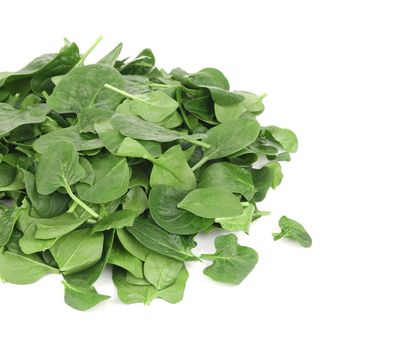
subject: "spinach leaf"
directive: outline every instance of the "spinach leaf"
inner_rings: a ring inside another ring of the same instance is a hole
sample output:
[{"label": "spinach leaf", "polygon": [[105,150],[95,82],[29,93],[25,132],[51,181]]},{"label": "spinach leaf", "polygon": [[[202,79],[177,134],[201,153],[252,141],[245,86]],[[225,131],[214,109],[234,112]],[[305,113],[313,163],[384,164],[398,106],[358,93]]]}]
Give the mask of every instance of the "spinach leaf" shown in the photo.
[{"label": "spinach leaf", "polygon": [[109,90],[104,88],[104,84],[108,83],[119,88],[124,88],[125,84],[124,80],[119,72],[110,66],[103,64],[93,64],[95,65],[82,66],[75,68],[62,78],[61,82],[57,85],[47,100],[47,104],[55,111],[61,113],[80,113],[84,110],[90,108],[98,108],[115,109],[123,98],[119,95]]},{"label": "spinach leaf", "polygon": [[131,254],[140,260],[145,261],[147,256],[151,251],[150,249],[149,249],[141,243],[130,233],[127,230],[123,229],[118,229],[117,231],[116,229],[117,236],[123,247]]},{"label": "spinach leaf", "polygon": [[58,270],[39,261],[35,256],[18,254],[7,251],[0,254],[0,278],[7,282],[15,284],[30,284],[35,282],[44,276],[51,273],[58,273]]},{"label": "spinach leaf", "polygon": [[93,286],[84,286],[72,285],[64,281],[62,281],[65,288],[65,292],[64,299],[66,304],[77,310],[81,311],[85,311],[95,306],[101,302],[110,298],[109,296],[105,295],[98,294],[96,290]]},{"label": "spinach leaf", "polygon": [[157,226],[152,221],[145,219],[137,219],[134,223],[132,227],[128,227],[127,230],[142,244],[148,248],[160,254],[182,261],[199,260],[190,250],[196,246],[194,241],[190,237],[177,235],[169,233]]},{"label": "spinach leaf", "polygon": [[29,106],[22,110],[16,110],[10,105],[6,103],[0,103],[0,137],[4,137],[14,130],[20,126],[30,124],[36,124],[44,122],[46,119],[46,115],[49,113],[50,109],[46,104],[38,104],[33,106]]},{"label": "spinach leaf", "polygon": [[114,231],[109,231],[104,234],[104,242],[103,247],[102,256],[99,262],[92,266],[86,269],[82,270],[78,272],[67,274],[69,275],[64,275],[64,279],[71,284],[86,286],[90,286],[95,283],[104,270],[106,266],[112,249],[114,238]]},{"label": "spinach leaf", "polygon": [[233,193],[238,193],[243,195],[247,200],[251,200],[256,191],[250,171],[248,169],[225,162],[217,162],[207,167],[200,175],[199,180],[198,187],[203,188],[209,188],[211,187],[224,189]]},{"label": "spinach leaf", "polygon": [[196,188],[196,179],[192,170],[188,165],[183,152],[180,146],[176,145],[167,150],[167,151],[156,159],[151,161],[154,163],[150,178],[150,186],[161,185],[167,185],[178,189],[189,190]]},{"label": "spinach leaf", "polygon": [[71,189],[71,184],[72,185],[82,180],[86,174],[84,169],[79,163],[79,156],[73,144],[69,142],[63,141],[64,142],[57,143],[46,148],[41,157],[35,177],[38,192],[43,195],[48,195],[54,192],[61,187],[64,187],[71,198],[93,216],[98,217],[97,213],[83,202],[77,198]]},{"label": "spinach leaf", "polygon": [[108,261],[108,263],[116,266],[121,267],[129,272],[135,276],[140,278],[144,277],[143,272],[143,265],[142,261],[131,254],[126,250],[115,240]]},{"label": "spinach leaf", "polygon": [[151,188],[149,199],[149,207],[153,220],[161,227],[171,233],[182,235],[188,235],[197,233],[209,227],[213,222],[213,220],[197,216],[188,211],[180,209],[177,206],[183,199],[187,195],[187,191],[175,189],[174,187],[163,185],[156,185]]},{"label": "spinach leaf", "polygon": [[134,212],[127,210],[120,210],[113,213],[103,218],[93,226],[92,232],[102,232],[111,229],[120,229],[127,226],[132,226],[135,218]]},{"label": "spinach leaf", "polygon": [[121,114],[116,114],[111,118],[111,122],[115,130],[117,130],[123,135],[138,140],[148,140],[160,142],[168,142],[178,140],[182,140],[205,147],[209,145],[197,140],[206,137],[202,134],[198,134],[188,135],[184,133],[167,129],[159,125],[144,120],[139,117]]},{"label": "spinach leaf", "polygon": [[297,151],[298,147],[298,141],[296,135],[292,131],[288,129],[284,129],[274,126],[269,126],[264,128],[263,128],[270,136],[282,146],[285,151],[290,152],[292,153]]},{"label": "spinach leaf", "polygon": [[279,224],[281,231],[280,233],[273,233],[274,240],[278,240],[284,237],[294,240],[302,246],[306,248],[311,247],[312,243],[312,240],[310,236],[302,225],[296,221],[289,218],[285,216],[282,216],[279,221]]},{"label": "spinach leaf", "polygon": [[198,188],[188,193],[181,202],[177,203],[178,208],[186,210],[198,216],[206,218],[229,217],[240,215],[242,211],[242,206],[240,200],[230,192],[224,189],[214,188]]},{"label": "spinach leaf", "polygon": [[94,170],[95,180],[92,185],[81,183],[77,184],[76,189],[81,199],[91,203],[106,203],[121,197],[128,191],[130,172],[127,162],[125,158],[117,157],[110,154],[99,154],[91,159],[91,164]]},{"label": "spinach leaf", "polygon": [[122,43],[120,43],[112,50],[97,62],[100,64],[104,64],[112,66],[114,66],[120,54],[123,47]]},{"label": "spinach leaf", "polygon": [[250,226],[254,216],[255,208],[253,204],[244,203],[248,205],[243,207],[243,210],[241,214],[237,216],[221,218],[215,218],[215,222],[220,224],[223,229],[231,232],[242,231],[249,233]]},{"label": "spinach leaf", "polygon": [[19,217],[22,213],[22,208],[10,208],[2,209],[0,206],[0,247],[3,247],[7,245],[12,235],[14,227]]},{"label": "spinach leaf", "polygon": [[213,254],[202,254],[201,259],[208,259],[213,261],[212,265],[211,265],[204,270],[204,274],[219,282],[234,284],[240,284],[254,268],[258,260],[258,254],[251,248],[239,245],[237,238],[234,234],[228,234],[230,235],[220,236],[215,239],[216,252]]},{"label": "spinach leaf", "polygon": [[124,210],[131,211],[136,218],[145,211],[148,207],[148,203],[146,194],[143,189],[139,185],[131,188],[123,198],[122,207]]},{"label": "spinach leaf", "polygon": [[59,267],[60,271],[64,272],[66,275],[87,269],[97,263],[100,259],[102,255],[104,236],[102,233],[92,233],[90,229],[79,229],[68,234],[59,239],[51,248],[50,250]]},{"label": "spinach leaf", "polygon": [[154,252],[148,255],[144,264],[144,277],[157,289],[163,289],[175,283],[180,271],[184,264],[180,261],[165,256]]}]

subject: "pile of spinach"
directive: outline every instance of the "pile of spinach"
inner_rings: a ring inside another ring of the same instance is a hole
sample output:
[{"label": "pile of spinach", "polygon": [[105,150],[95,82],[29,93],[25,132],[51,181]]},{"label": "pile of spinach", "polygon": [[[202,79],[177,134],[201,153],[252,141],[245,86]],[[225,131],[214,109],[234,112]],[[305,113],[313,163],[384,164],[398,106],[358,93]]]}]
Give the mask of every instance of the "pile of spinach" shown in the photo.
[{"label": "pile of spinach", "polygon": [[[3,281],[18,284],[34,283],[46,274],[59,273],[64,277],[65,302],[77,310],[87,310],[109,297],[98,293],[93,285],[107,266],[111,267],[119,298],[125,303],[149,303],[157,297],[174,304],[182,299],[188,275],[186,261],[212,261],[203,273],[217,281],[234,284],[240,284],[257,263],[258,255],[253,249],[239,245],[233,231],[249,232],[251,222],[265,214],[257,209],[257,203],[264,199],[269,188],[276,188],[282,181],[281,162],[290,160],[290,153],[297,151],[297,139],[292,131],[274,126],[260,126],[256,118],[264,111],[263,97],[245,91],[231,91],[229,82],[219,70],[209,67],[191,75],[178,67],[169,73],[156,67],[152,50],[145,49],[133,59],[119,60],[122,44],[116,47],[95,64],[85,65],[84,60],[100,39],[82,55],[76,44],[66,40],[59,53],[41,55],[17,72],[0,72],[0,276]],[[280,222],[282,232],[274,235],[274,240],[284,237],[295,239],[305,247],[311,246],[311,240],[302,226],[284,216]],[[196,245],[195,235],[218,230],[232,232],[215,238],[216,252],[197,256],[191,251]]]}]

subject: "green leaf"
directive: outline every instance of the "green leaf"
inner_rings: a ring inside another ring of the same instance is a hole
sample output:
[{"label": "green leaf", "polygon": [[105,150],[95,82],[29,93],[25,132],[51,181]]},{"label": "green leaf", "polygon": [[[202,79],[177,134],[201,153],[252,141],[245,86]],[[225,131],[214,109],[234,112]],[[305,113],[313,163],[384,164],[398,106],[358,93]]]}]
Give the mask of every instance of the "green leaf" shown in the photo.
[{"label": "green leaf", "polygon": [[167,150],[167,151],[156,159],[154,163],[150,178],[150,186],[161,185],[166,185],[183,190],[190,190],[196,188],[196,179],[192,170],[188,165],[180,146],[176,145]]},{"label": "green leaf", "polygon": [[65,292],[64,299],[66,304],[77,310],[81,311],[85,311],[95,306],[101,302],[110,298],[109,296],[105,295],[98,294],[96,290],[93,286],[84,286],[72,285],[64,281],[62,281],[65,288]]},{"label": "green leaf", "polygon": [[161,142],[169,142],[177,140],[184,140],[191,143],[205,146],[209,145],[202,143],[197,140],[206,137],[202,134],[194,134],[190,135],[173,130],[167,129],[157,124],[146,121],[136,116],[132,116],[123,114],[114,114],[111,119],[111,123],[114,129],[118,131],[123,135],[138,140],[147,140]]},{"label": "green leaf", "polygon": [[7,245],[12,235],[14,227],[19,217],[22,213],[22,208],[12,208],[2,209],[0,206],[0,247],[3,247]]},{"label": "green leaf", "polygon": [[250,171],[246,168],[238,166],[225,162],[218,162],[207,167],[201,174],[199,180],[198,187],[203,188],[209,188],[211,187],[224,189],[233,193],[238,193],[243,195],[247,200],[251,200],[256,191]]},{"label": "green leaf", "polygon": [[231,217],[221,218],[216,218],[215,221],[220,224],[223,229],[231,232],[242,231],[249,233],[250,226],[254,216],[255,208],[252,204],[248,204],[248,205],[244,207],[242,212],[240,215]]},{"label": "green leaf", "polygon": [[172,234],[165,231],[147,219],[137,219],[132,227],[128,227],[127,230],[142,244],[148,248],[160,254],[182,261],[197,260],[198,258],[190,250],[196,246],[195,242],[190,237]]},{"label": "green leaf", "polygon": [[111,51],[98,61],[99,64],[104,64],[112,66],[114,66],[120,54],[123,47],[122,43],[120,43]]},{"label": "green leaf", "polygon": [[21,169],[23,173],[24,177],[24,181],[26,189],[27,195],[29,197],[32,207],[36,214],[37,214],[43,218],[51,218],[63,214],[67,209],[68,204],[70,197],[58,192],[54,192],[48,195],[43,195],[38,193],[35,182],[35,176],[31,172]]},{"label": "green leaf", "polygon": [[103,233],[92,233],[90,229],[79,229],[68,234],[59,239],[51,248],[50,250],[60,269],[63,272],[67,275],[73,273],[84,270],[92,266],[98,262],[102,256],[104,237]]},{"label": "green leaf", "polygon": [[120,229],[127,226],[132,226],[135,218],[135,214],[129,210],[119,210],[105,217],[96,223],[93,228],[91,232],[102,232],[111,229]]},{"label": "green leaf", "polygon": [[55,111],[61,113],[81,113],[83,110],[91,108],[103,108],[112,110],[116,108],[123,98],[117,94],[109,90],[104,88],[104,84],[110,84],[121,89],[125,87],[124,80],[118,71],[108,65],[102,64],[96,64],[92,65],[82,66],[73,69],[61,80],[47,100],[48,105]]},{"label": "green leaf", "polygon": [[252,270],[258,261],[258,254],[251,248],[239,245],[237,242],[237,237],[233,234],[223,236],[219,236],[215,240],[216,253],[212,254],[205,254],[201,255],[201,259],[209,259],[214,262],[204,270],[204,274],[219,282],[234,284],[240,284]]},{"label": "green leaf", "polygon": [[134,217],[137,217],[145,211],[148,207],[148,203],[146,194],[140,186],[136,186],[131,188],[123,198],[122,207],[124,210],[131,211],[134,215]]},{"label": "green leaf", "polygon": [[75,184],[84,178],[85,172],[79,163],[79,157],[73,143],[63,141],[49,146],[45,149],[40,160],[35,177],[38,192],[43,195],[47,195],[52,193],[62,187],[67,189],[71,185]]},{"label": "green leaf", "polygon": [[124,229],[118,229],[117,231],[116,229],[117,236],[123,247],[131,254],[140,260],[145,261],[147,256],[151,251],[150,249],[149,249],[141,243],[131,234],[126,230]]},{"label": "green leaf", "polygon": [[30,106],[22,110],[16,110],[10,105],[6,103],[0,103],[0,137],[3,137],[7,135],[12,131],[20,126],[30,124],[36,124],[44,122],[48,113],[49,113],[50,109],[46,104],[39,104],[32,106]]},{"label": "green leaf", "polygon": [[[163,121],[167,117],[177,110],[179,104],[173,99],[169,96],[163,92],[159,91],[153,91],[141,95],[137,95],[129,102],[127,102],[127,109],[129,114],[140,117],[150,122],[157,123]],[[118,111],[125,112],[125,111],[120,104]]]},{"label": "green leaf", "polygon": [[35,282],[44,276],[51,273],[58,273],[58,270],[41,262],[32,255],[23,255],[5,251],[7,252],[0,253],[0,278],[7,282],[15,284],[30,284]]},{"label": "green leaf", "polygon": [[145,262],[144,267],[144,277],[157,289],[163,289],[175,283],[180,271],[184,265],[181,261],[176,260],[154,252],[148,255]]},{"label": "green leaf", "polygon": [[260,131],[260,127],[257,121],[252,118],[242,118],[228,121],[210,129],[207,133],[206,142],[211,146],[205,151],[204,156],[208,159],[213,159],[222,158],[230,155],[243,149],[255,141]]},{"label": "green leaf", "polygon": [[17,174],[17,169],[14,167],[6,163],[2,162],[1,164],[0,162],[0,188],[5,187],[11,184],[15,178]]},{"label": "green leaf", "polygon": [[31,81],[31,88],[36,94],[41,95],[44,90],[48,93],[51,93],[54,87],[54,85],[51,80],[52,77],[66,74],[75,66],[80,59],[79,49],[75,43],[69,43],[64,46],[56,56],[39,70],[35,73]]},{"label": "green leaf", "polygon": [[283,237],[297,241],[300,245],[306,248],[311,247],[312,243],[312,240],[310,236],[302,225],[296,221],[288,218],[286,216],[282,216],[279,221],[279,224],[281,231],[280,233],[273,233],[274,240],[278,240]]},{"label": "green leaf", "polygon": [[242,206],[240,200],[230,192],[224,189],[214,188],[198,188],[188,193],[180,203],[178,203],[177,207],[188,211],[198,216],[206,218],[230,217],[242,214]]},{"label": "green leaf", "polygon": [[56,130],[43,135],[36,140],[33,144],[33,147],[35,151],[41,154],[47,151],[48,148],[53,146],[58,143],[63,142],[68,142],[72,143],[77,151],[86,151],[99,149],[103,147],[103,145],[101,141],[93,135],[92,136],[80,133],[80,129],[78,125],[74,126]]},{"label": "green leaf", "polygon": [[264,128],[272,137],[272,138],[280,144],[287,152],[291,152],[292,153],[297,151],[298,147],[298,141],[296,135],[291,130],[287,129],[280,128],[275,126],[269,126]]},{"label": "green leaf", "polygon": [[241,115],[243,113],[246,111],[246,108],[240,103],[236,104],[235,104],[224,106],[223,106],[216,104],[215,103],[214,108],[217,120],[222,123],[225,122],[232,120],[238,119]]},{"label": "green leaf", "polygon": [[86,269],[81,270],[81,271],[69,274],[64,276],[64,278],[68,283],[78,285],[86,286],[90,286],[95,283],[102,273],[107,265],[108,259],[112,249],[114,238],[114,231],[109,231],[104,234],[104,243],[103,247],[102,256],[98,263]]},{"label": "green leaf", "polygon": [[114,265],[121,267],[129,272],[135,276],[140,278],[144,277],[143,272],[143,265],[142,261],[131,254],[126,250],[117,242],[115,241],[108,260],[108,263]]},{"label": "green leaf", "polygon": [[213,220],[197,216],[185,210],[179,209],[177,206],[183,199],[187,195],[187,191],[175,189],[174,187],[163,185],[156,185],[151,188],[149,199],[149,207],[151,215],[156,223],[161,227],[171,233],[182,235],[188,235],[197,233],[204,230],[213,223]]},{"label": "green leaf", "polygon": [[110,154],[100,154],[92,158],[90,162],[93,168],[95,176],[95,182],[91,185],[80,183],[75,187],[81,199],[91,203],[107,203],[123,196],[128,191],[130,173],[126,158],[116,157]]}]

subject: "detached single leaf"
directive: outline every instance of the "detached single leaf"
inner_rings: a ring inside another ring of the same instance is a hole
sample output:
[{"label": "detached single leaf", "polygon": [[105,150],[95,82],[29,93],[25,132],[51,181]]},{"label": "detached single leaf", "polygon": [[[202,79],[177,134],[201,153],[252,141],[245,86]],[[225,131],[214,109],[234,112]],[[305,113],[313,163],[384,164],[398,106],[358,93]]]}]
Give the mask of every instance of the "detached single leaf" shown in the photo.
[{"label": "detached single leaf", "polygon": [[251,248],[239,245],[237,242],[237,237],[233,234],[223,236],[219,236],[215,240],[216,253],[212,254],[205,254],[201,255],[201,259],[210,259],[214,263],[204,270],[204,274],[219,282],[234,284],[240,284],[252,270],[258,261],[258,254]]},{"label": "detached single leaf", "polygon": [[300,245],[306,248],[311,247],[312,243],[312,239],[303,226],[296,221],[284,216],[280,218],[279,224],[281,231],[280,233],[273,233],[274,240],[278,240],[284,237],[297,241]]}]

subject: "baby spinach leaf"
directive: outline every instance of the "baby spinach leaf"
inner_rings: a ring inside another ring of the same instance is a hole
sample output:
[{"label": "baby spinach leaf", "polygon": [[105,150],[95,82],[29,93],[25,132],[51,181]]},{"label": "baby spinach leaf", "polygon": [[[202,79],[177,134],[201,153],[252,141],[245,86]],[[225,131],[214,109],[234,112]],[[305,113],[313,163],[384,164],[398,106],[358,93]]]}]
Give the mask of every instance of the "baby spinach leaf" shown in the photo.
[{"label": "baby spinach leaf", "polygon": [[125,86],[124,80],[119,72],[110,66],[103,64],[95,64],[93,65],[81,66],[74,69],[64,76],[60,83],[56,87],[47,100],[47,104],[55,111],[61,113],[81,113],[83,110],[91,108],[98,108],[115,109],[123,98],[119,95],[109,90],[104,88],[104,84],[108,83],[121,89]]},{"label": "baby spinach leaf", "polygon": [[67,43],[54,58],[45,65],[39,70],[35,73],[31,81],[31,88],[36,94],[41,95],[43,91],[45,91],[50,94],[54,87],[54,85],[51,80],[52,77],[66,74],[68,72],[77,64],[80,59],[79,49],[75,43]]},{"label": "baby spinach leaf", "polygon": [[116,157],[110,154],[99,154],[91,159],[91,164],[94,170],[95,180],[92,185],[81,183],[77,184],[76,189],[81,199],[91,203],[107,203],[123,196],[128,191],[130,173],[126,158]]},{"label": "baby spinach leaf", "polygon": [[176,145],[169,149],[155,160],[154,163],[150,178],[150,186],[161,185],[166,185],[174,187],[178,189],[189,190],[196,188],[196,179],[192,170],[188,165],[183,152],[180,146]]},{"label": "baby spinach leaf", "polygon": [[19,217],[22,213],[22,208],[10,208],[2,209],[0,206],[0,247],[3,247],[7,245],[12,235],[14,227]]},{"label": "baby spinach leaf", "polygon": [[269,126],[262,129],[267,131],[272,138],[276,141],[283,147],[285,151],[290,152],[292,153],[297,151],[298,147],[298,141],[296,135],[292,131],[288,129],[284,129],[274,126]]},{"label": "baby spinach leaf", "polygon": [[152,252],[148,255],[144,264],[144,277],[157,289],[163,289],[173,284],[176,280],[184,264],[180,261],[173,259],[157,253]]},{"label": "baby spinach leaf", "polygon": [[58,192],[54,192],[48,195],[43,195],[38,192],[36,187],[34,175],[30,172],[22,169],[27,195],[30,200],[31,205],[36,214],[43,218],[51,218],[63,214],[67,209],[68,203],[70,197]]},{"label": "baby spinach leaf", "polygon": [[141,303],[148,304],[152,298],[151,294],[154,293],[154,287],[147,285],[135,285],[127,282],[126,277],[126,271],[119,268],[113,268],[113,282],[116,287],[118,296],[121,301],[126,304]]},{"label": "baby spinach leaf", "polygon": [[0,137],[4,137],[14,130],[20,126],[30,124],[36,124],[44,122],[46,119],[46,115],[49,113],[50,109],[46,104],[38,104],[33,106],[29,106],[22,110],[16,110],[10,105],[6,103],[0,103]]},{"label": "baby spinach leaf", "polygon": [[92,233],[90,229],[79,229],[68,234],[59,239],[51,248],[50,250],[59,267],[60,271],[64,272],[66,275],[87,269],[97,263],[100,259],[102,255],[104,237],[103,233]]},{"label": "baby spinach leaf", "polygon": [[253,199],[258,202],[264,200],[269,188],[271,187],[274,189],[280,185],[282,180],[283,176],[281,169],[281,165],[277,162],[273,162],[267,164],[260,169],[251,169],[251,172],[254,184],[257,191]]},{"label": "baby spinach leaf", "polygon": [[180,209],[176,206],[181,202],[186,195],[187,191],[175,189],[174,187],[163,185],[156,185],[151,188],[149,199],[149,209],[154,221],[161,227],[169,232],[181,235],[188,235],[197,233],[205,229],[213,223],[213,220],[197,216],[185,210]]},{"label": "baby spinach leaf", "polygon": [[245,203],[249,205],[243,206],[243,211],[240,215],[231,217],[221,218],[216,218],[215,221],[220,224],[223,229],[231,232],[242,231],[249,233],[250,226],[253,219],[255,208],[252,204]]},{"label": "baby spinach leaf", "polygon": [[181,202],[177,203],[178,208],[186,210],[198,216],[206,218],[230,217],[242,214],[242,206],[240,200],[230,192],[224,189],[216,188],[198,188],[188,193]]},{"label": "baby spinach leaf", "polygon": [[85,311],[95,306],[101,302],[110,298],[109,296],[99,294],[93,286],[84,286],[72,285],[64,281],[62,282],[65,288],[65,292],[64,299],[66,304],[77,310],[81,311]]},{"label": "baby spinach leaf", "polygon": [[215,114],[218,121],[222,123],[228,121],[238,119],[241,115],[243,113],[247,110],[246,109],[241,103],[237,103],[237,104],[228,105],[224,106],[217,104],[214,105]]},{"label": "baby spinach leaf", "polygon": [[[127,103],[127,109],[128,113],[135,116],[139,116],[145,120],[155,123],[156,122],[160,122],[177,110],[179,106],[178,102],[173,99],[169,96],[163,92],[159,91],[154,91],[139,95],[134,95],[132,101]],[[127,111],[120,105],[117,110],[123,114]]]},{"label": "baby spinach leaf", "polygon": [[122,43],[120,43],[112,50],[97,62],[100,64],[105,64],[110,66],[114,66],[120,54],[123,47]]},{"label": "baby spinach leaf", "polygon": [[247,200],[251,200],[256,191],[250,171],[246,168],[234,165],[227,162],[217,162],[207,167],[201,174],[199,180],[198,187],[203,188],[209,188],[211,187],[224,189],[233,193],[238,193],[243,195]]},{"label": "baby spinach leaf", "polygon": [[285,216],[282,216],[279,221],[279,224],[281,231],[280,233],[273,233],[274,240],[278,240],[284,237],[294,240],[302,246],[306,248],[311,247],[312,243],[312,240],[310,236],[302,225],[296,221],[289,218]]},{"label": "baby spinach leaf", "polygon": [[149,73],[153,68],[155,64],[155,58],[151,49],[147,48],[141,51],[137,57],[127,64],[121,69],[121,73],[127,75],[143,75]]},{"label": "baby spinach leaf", "polygon": [[135,218],[135,216],[133,212],[129,210],[120,210],[113,213],[103,218],[93,226],[92,232],[102,232],[111,229],[120,229],[127,226],[132,226]]},{"label": "baby spinach leaf", "polygon": [[258,254],[251,248],[239,245],[237,242],[237,237],[233,234],[223,236],[219,236],[215,240],[216,253],[212,254],[202,254],[201,259],[208,259],[213,261],[212,265],[211,265],[204,270],[204,274],[219,282],[234,284],[240,284],[254,268],[258,260]]},{"label": "baby spinach leaf", "polygon": [[132,227],[128,227],[127,230],[142,244],[148,248],[160,254],[182,261],[197,260],[198,258],[190,250],[196,246],[195,242],[190,237],[177,235],[169,233],[157,226],[152,221],[145,219],[137,219]]},{"label": "baby spinach leaf", "polygon": [[92,266],[86,269],[82,270],[78,272],[67,274],[69,275],[64,275],[64,279],[71,284],[86,286],[90,286],[95,283],[105,268],[112,249],[114,238],[114,231],[109,231],[104,234],[104,243],[103,247],[102,256],[99,262]]},{"label": "baby spinach leaf", "polygon": [[2,162],[1,164],[0,162],[0,187],[5,187],[11,184],[15,178],[17,174],[17,169],[14,167],[6,163]]},{"label": "baby spinach leaf", "polygon": [[161,290],[157,290],[154,296],[162,299],[170,303],[174,304],[179,302],[183,299],[186,283],[189,276],[188,272],[185,266],[183,266],[178,275],[175,283],[166,288]]},{"label": "baby spinach leaf", "polygon": [[253,142],[258,136],[260,129],[258,122],[255,119],[247,118],[228,121],[217,126],[211,129],[207,132],[207,143],[209,143],[211,147],[205,151],[205,156],[211,159],[221,158],[232,154],[243,149]]},{"label": "baby spinach leaf", "polygon": [[122,246],[131,254],[140,260],[145,261],[147,256],[151,251],[150,249],[149,249],[141,243],[130,233],[127,230],[123,229],[118,229],[117,231],[116,229],[117,236]]},{"label": "baby spinach leaf", "polygon": [[15,284],[30,284],[35,282],[44,276],[51,273],[58,273],[58,270],[41,262],[32,255],[26,255],[18,254],[7,251],[0,254],[0,278],[7,282]]},{"label": "baby spinach leaf", "polygon": [[43,135],[36,140],[33,144],[34,150],[42,155],[46,151],[48,147],[52,146],[57,143],[64,142],[68,142],[72,143],[77,151],[84,151],[100,149],[104,146],[101,141],[93,135],[81,134],[80,129],[78,125],[70,127],[55,130]]},{"label": "baby spinach leaf", "polygon": [[124,249],[120,243],[115,240],[108,261],[109,264],[115,265],[121,267],[129,272],[135,276],[140,278],[144,277],[143,272],[143,265],[142,261],[134,256]]},{"label": "baby spinach leaf", "polygon": [[148,208],[148,204],[147,197],[143,189],[139,185],[131,188],[123,198],[122,206],[124,210],[131,211],[136,218],[141,214]]},{"label": "baby spinach leaf", "polygon": [[138,117],[121,114],[116,114],[111,118],[111,122],[115,130],[117,130],[123,135],[138,140],[148,140],[160,142],[168,142],[178,140],[184,140],[191,143],[206,147],[209,145],[197,140],[204,137],[206,135],[198,134],[188,135],[174,130],[170,130],[156,124],[144,120]]}]

